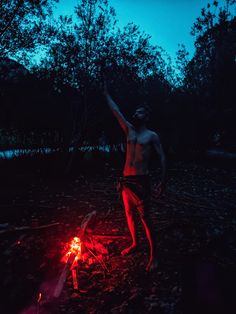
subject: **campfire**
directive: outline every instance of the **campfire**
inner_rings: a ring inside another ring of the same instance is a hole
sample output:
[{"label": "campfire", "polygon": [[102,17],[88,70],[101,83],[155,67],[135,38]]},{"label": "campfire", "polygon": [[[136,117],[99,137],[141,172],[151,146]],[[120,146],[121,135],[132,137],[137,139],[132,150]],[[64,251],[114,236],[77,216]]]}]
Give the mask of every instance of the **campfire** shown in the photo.
[{"label": "campfire", "polygon": [[[82,221],[81,225],[73,230],[68,230],[66,242],[55,241],[61,245],[52,246],[54,256],[57,257],[58,253],[62,255],[58,262],[55,268],[56,274],[53,269],[53,275],[41,282],[40,286],[34,299],[34,303],[25,308],[21,313],[28,314],[36,313],[38,314],[49,308],[58,304],[66,281],[70,287],[69,291],[73,290],[72,296],[78,298],[83,294],[89,292],[90,288],[94,286],[94,281],[90,278],[99,278],[98,281],[103,276],[102,280],[106,279],[106,274],[110,273],[108,277],[110,279],[113,268],[111,259],[115,253],[112,249],[109,255],[108,248],[115,248],[113,243],[123,239],[128,240],[129,236],[114,233],[118,229],[112,229],[110,234],[99,234],[94,231],[97,221],[94,225],[92,219],[96,214],[95,210],[86,216]],[[61,223],[52,223],[31,228],[27,226],[12,229],[14,231],[37,230],[42,230],[58,226]],[[22,235],[16,243],[16,245],[20,245],[23,239]],[[9,232],[12,230],[7,230],[3,232]],[[51,252],[46,256],[51,256]]]},{"label": "campfire", "polygon": [[104,270],[104,274],[110,271],[104,262],[105,256],[108,257],[108,251],[106,247],[101,243],[96,240],[92,235],[87,233],[86,229],[93,216],[97,213],[94,211],[86,216],[82,222],[81,227],[78,233],[78,236],[73,237],[69,242],[65,244],[63,255],[61,262],[65,264],[63,269],[60,275],[58,282],[54,291],[54,297],[57,298],[59,297],[62,291],[67,278],[71,271],[71,277],[73,281],[73,286],[74,290],[79,290],[79,270],[83,268],[83,267],[88,268],[91,264],[95,263],[99,263]]}]

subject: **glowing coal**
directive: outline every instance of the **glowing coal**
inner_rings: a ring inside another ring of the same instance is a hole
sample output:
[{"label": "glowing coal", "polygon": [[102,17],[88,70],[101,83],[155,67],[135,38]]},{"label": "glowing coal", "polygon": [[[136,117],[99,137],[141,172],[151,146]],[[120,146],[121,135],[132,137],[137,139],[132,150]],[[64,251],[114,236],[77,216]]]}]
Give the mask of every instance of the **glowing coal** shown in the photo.
[{"label": "glowing coal", "polygon": [[70,243],[66,245],[66,252],[62,259],[62,262],[67,263],[70,259],[70,263],[73,258],[73,262],[71,266],[73,269],[74,264],[79,260],[82,258],[82,243],[79,237],[74,237]]}]

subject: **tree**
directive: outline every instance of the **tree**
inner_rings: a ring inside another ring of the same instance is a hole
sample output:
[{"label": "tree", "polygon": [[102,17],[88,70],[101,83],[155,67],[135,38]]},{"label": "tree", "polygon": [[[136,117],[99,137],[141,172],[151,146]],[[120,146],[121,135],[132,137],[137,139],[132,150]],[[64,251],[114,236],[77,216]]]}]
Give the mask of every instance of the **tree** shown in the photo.
[{"label": "tree", "polygon": [[232,13],[235,7],[236,1],[232,1],[226,0],[224,5],[220,7],[217,1],[214,1],[213,4],[208,4],[207,8],[202,9],[201,15],[194,24],[192,30],[192,35],[196,37],[195,42],[195,46],[196,50],[194,56],[185,68],[185,72],[186,76],[184,81],[187,92],[197,99],[198,111],[202,116],[202,120],[206,127],[206,131],[205,138],[209,137],[210,134],[220,130],[229,131],[228,133],[232,133],[233,128],[232,121],[232,116],[235,116],[235,95],[234,78],[236,74],[236,65],[235,61],[236,49],[236,18]]},{"label": "tree", "polygon": [[166,64],[162,55],[164,51],[159,47],[155,47],[150,44],[150,38],[145,34],[140,32],[139,27],[130,22],[122,31],[116,27],[116,17],[114,9],[109,6],[107,0],[81,0],[75,10],[76,16],[76,24],[71,17],[61,16],[54,26],[55,28],[55,35],[50,44],[47,56],[42,62],[38,71],[39,75],[47,76],[54,80],[55,88],[60,90],[61,86],[69,84],[71,86],[77,88],[80,101],[79,107],[75,116],[75,132],[77,135],[77,142],[82,142],[84,134],[93,121],[90,114],[97,111],[96,119],[103,114],[102,110],[97,108],[97,103],[96,98],[92,99],[88,94],[93,94],[91,90],[96,89],[101,79],[102,72],[105,71],[107,77],[112,84],[115,95],[116,90],[120,88],[120,82],[125,82],[126,86],[132,85],[139,86],[138,93],[145,93],[143,88],[140,87],[148,77],[158,74],[160,81],[165,81],[166,68]]},{"label": "tree", "polygon": [[58,0],[10,0],[12,1],[5,0],[1,0],[0,3],[1,10],[0,11],[0,57],[10,57],[16,59],[20,56],[24,56],[26,51],[33,49],[37,43],[39,38],[39,34],[42,30],[43,21],[49,16],[51,15],[54,2],[58,2]]},{"label": "tree", "polygon": [[[198,93],[203,91],[204,88],[212,91],[217,86],[213,86],[219,78],[219,75],[223,69],[230,61],[231,65],[234,63],[235,49],[235,36],[234,21],[235,19],[230,12],[233,11],[233,7],[236,3],[236,1],[232,1],[226,0],[225,6],[219,7],[218,1],[214,1],[212,5],[208,4],[207,9],[202,9],[201,15],[194,24],[192,30],[192,35],[196,37],[195,44],[196,51],[193,58],[186,68],[186,83],[188,87],[194,90]],[[231,72],[229,67],[226,72]],[[212,7],[214,7],[214,13],[213,11]]]}]

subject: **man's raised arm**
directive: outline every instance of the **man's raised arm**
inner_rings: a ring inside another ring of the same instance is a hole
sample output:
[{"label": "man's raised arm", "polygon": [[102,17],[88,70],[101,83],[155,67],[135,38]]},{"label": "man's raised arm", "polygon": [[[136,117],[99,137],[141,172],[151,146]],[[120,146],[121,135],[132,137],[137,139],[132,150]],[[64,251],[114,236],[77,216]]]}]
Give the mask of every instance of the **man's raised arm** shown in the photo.
[{"label": "man's raised arm", "polygon": [[120,111],[119,107],[117,105],[113,100],[110,95],[108,91],[106,83],[104,83],[104,88],[103,92],[106,99],[107,103],[115,117],[116,117],[120,125],[125,133],[128,134],[129,130],[131,126],[132,125],[128,122]]}]

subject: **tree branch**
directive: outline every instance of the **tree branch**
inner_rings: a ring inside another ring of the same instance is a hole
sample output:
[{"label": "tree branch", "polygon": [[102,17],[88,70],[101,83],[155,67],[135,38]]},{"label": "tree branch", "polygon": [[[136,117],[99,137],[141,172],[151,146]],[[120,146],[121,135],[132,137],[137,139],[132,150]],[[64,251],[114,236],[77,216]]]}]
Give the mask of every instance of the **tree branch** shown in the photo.
[{"label": "tree branch", "polygon": [[12,14],[9,21],[1,31],[0,29],[0,38],[2,37],[4,33],[8,30],[11,25],[11,24],[13,21],[17,13],[20,8],[20,7],[23,3],[23,0],[19,0],[19,1]]}]

